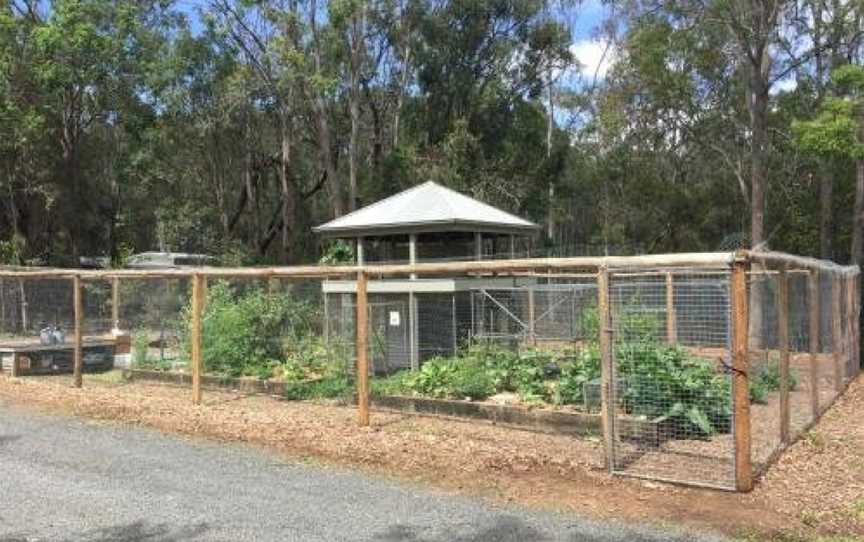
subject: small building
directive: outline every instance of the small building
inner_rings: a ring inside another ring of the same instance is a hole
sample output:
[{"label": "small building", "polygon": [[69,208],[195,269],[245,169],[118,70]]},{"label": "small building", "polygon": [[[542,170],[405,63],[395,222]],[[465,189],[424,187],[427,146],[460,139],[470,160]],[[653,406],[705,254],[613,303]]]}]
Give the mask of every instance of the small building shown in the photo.
[{"label": "small building", "polygon": [[[426,182],[314,228],[316,233],[326,238],[346,240],[354,244],[357,264],[392,262],[412,263],[447,260],[476,260],[505,257],[519,257],[540,226],[433,182]],[[475,329],[472,291],[482,288],[513,288],[533,281],[531,277],[472,277],[460,275],[456,277],[419,278],[415,276],[369,281],[368,286],[370,313],[370,359],[374,373],[383,374],[406,368],[418,368],[424,359],[440,355],[453,355]],[[323,284],[327,340],[354,336],[356,280],[327,280]]]}]

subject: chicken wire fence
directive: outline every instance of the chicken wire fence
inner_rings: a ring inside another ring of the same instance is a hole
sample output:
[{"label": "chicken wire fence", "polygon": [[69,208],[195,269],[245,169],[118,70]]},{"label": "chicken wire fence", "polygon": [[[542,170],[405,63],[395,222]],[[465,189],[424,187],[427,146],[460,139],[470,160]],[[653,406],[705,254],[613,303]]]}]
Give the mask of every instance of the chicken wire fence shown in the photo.
[{"label": "chicken wire fence", "polygon": [[[586,267],[492,275],[462,273],[441,277],[374,277],[365,296],[367,354],[373,401],[398,396],[495,406],[495,423],[510,423],[500,409],[531,407],[534,419],[547,410],[558,416],[556,431],[603,436],[609,470],[616,474],[728,489],[740,488],[737,469],[745,454],[759,472],[819,418],[858,372],[858,277],[845,271],[755,268],[747,276],[749,367],[746,371],[748,449],[742,448],[737,414],[733,336],[735,317],[730,264],[708,268],[622,266],[601,270]],[[252,274],[207,276],[201,302],[200,346],[204,387],[266,393],[290,399],[339,398],[344,404],[357,401],[357,271],[349,275],[307,278]],[[85,373],[114,367],[163,381],[191,386],[192,316],[195,302],[192,271],[164,276],[114,276],[91,273],[81,280],[80,317]],[[75,310],[73,277],[13,277],[0,278],[0,344],[5,372],[13,366],[33,374],[71,372]],[[39,345],[42,354],[6,354],[20,346]],[[603,354],[603,334],[609,337],[608,360]],[[532,420],[531,429],[546,430]]]}]

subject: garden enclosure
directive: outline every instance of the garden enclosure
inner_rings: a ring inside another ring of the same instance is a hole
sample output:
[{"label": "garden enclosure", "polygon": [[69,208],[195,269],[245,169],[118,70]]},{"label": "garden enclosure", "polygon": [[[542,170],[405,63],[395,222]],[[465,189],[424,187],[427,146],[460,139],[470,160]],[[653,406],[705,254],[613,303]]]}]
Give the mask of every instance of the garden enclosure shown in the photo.
[{"label": "garden enclosure", "polygon": [[[575,434],[595,432],[602,437],[609,470],[616,474],[747,491],[758,474],[817,420],[859,372],[859,269],[779,253],[737,252],[626,257],[569,258],[330,267],[218,268],[134,271],[10,270],[0,271],[0,348],[4,371],[16,375],[71,371],[78,386],[88,370],[104,370],[105,344],[117,345],[116,359],[134,373],[191,386],[193,400],[200,403],[203,387],[224,385],[296,399],[328,397],[358,404],[361,424],[369,423],[369,405],[448,405],[495,413],[498,423],[548,415],[559,428],[571,423]],[[385,293],[387,281],[417,281],[413,301]],[[326,303],[322,291],[331,280],[349,285]],[[467,285],[450,291],[421,291],[446,284],[446,279]],[[48,346],[45,330],[61,329]]]}]

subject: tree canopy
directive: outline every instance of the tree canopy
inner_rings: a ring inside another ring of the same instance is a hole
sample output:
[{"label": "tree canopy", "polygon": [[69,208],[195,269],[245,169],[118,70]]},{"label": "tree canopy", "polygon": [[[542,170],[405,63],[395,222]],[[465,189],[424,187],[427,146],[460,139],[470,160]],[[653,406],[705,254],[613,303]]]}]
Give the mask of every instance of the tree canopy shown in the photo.
[{"label": "tree canopy", "polygon": [[[860,199],[864,190],[864,71],[861,67],[862,9],[858,2],[763,0],[753,1],[629,0],[604,2],[607,20],[597,21],[590,37],[578,25],[593,0],[7,0],[0,12],[0,260],[76,266],[82,256],[121,258],[130,251],[163,250],[211,253],[230,263],[294,263],[317,260],[324,251],[310,227],[429,179],[545,225],[535,251],[550,254],[723,250],[754,245],[843,260],[860,258]],[[604,70],[585,65],[578,45],[590,42],[603,50]]]}]

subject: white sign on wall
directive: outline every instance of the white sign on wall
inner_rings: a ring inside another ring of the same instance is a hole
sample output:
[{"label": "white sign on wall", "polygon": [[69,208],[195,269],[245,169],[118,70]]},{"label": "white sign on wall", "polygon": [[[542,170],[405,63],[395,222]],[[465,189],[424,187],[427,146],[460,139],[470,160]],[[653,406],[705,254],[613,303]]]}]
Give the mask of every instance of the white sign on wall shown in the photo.
[{"label": "white sign on wall", "polygon": [[389,322],[390,326],[396,327],[400,326],[400,313],[397,311],[390,311],[389,314]]}]

